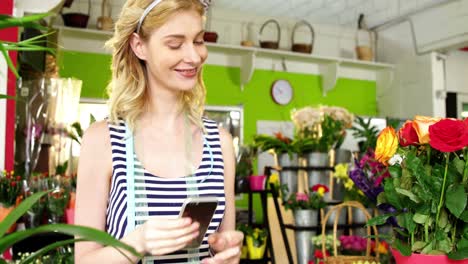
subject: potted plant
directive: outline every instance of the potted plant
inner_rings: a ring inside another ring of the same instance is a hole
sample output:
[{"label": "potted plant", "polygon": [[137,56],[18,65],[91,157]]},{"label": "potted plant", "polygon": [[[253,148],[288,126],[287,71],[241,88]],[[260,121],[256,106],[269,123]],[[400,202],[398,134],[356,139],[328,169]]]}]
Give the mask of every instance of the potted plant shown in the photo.
[{"label": "potted plant", "polygon": [[[296,146],[292,139],[284,135],[280,132],[278,132],[273,134],[275,136],[267,135],[258,135],[254,136],[254,145],[261,151],[270,151],[275,156],[276,160],[276,164],[281,167],[295,167],[299,166]],[[289,191],[294,192],[297,190],[297,171],[291,170],[281,170],[279,175],[280,185],[286,185]],[[283,201],[290,195],[287,193],[283,196]]]},{"label": "potted plant", "polygon": [[250,259],[260,259],[264,257],[266,247],[268,234],[268,230],[265,228],[253,228],[249,226],[247,229],[246,242],[248,250],[249,258]]},{"label": "potted plant", "polygon": [[356,116],[355,120],[355,124],[351,128],[353,135],[356,139],[361,139],[358,141],[359,153],[362,157],[369,149],[375,149],[378,133],[379,135],[379,129],[371,124],[372,117],[365,121],[361,116]]},{"label": "potted plant", "polygon": [[[318,226],[319,210],[325,208],[326,203],[323,199],[324,195],[329,191],[328,187],[324,185],[318,184],[310,188],[308,193],[299,192],[291,194],[283,205],[286,210],[293,210],[295,225],[300,227],[303,226],[309,227]],[[296,230],[295,233],[296,245],[298,264],[307,264],[312,257],[313,248],[310,239],[314,232],[315,231],[300,230]],[[309,245],[304,249],[304,245]]]},{"label": "potted plant", "polygon": [[466,263],[468,256],[468,212],[467,208],[468,172],[468,120],[446,119],[417,116],[412,120],[407,121],[397,133],[392,127],[385,128],[378,137],[375,156],[378,161],[388,166],[391,176],[385,179],[383,185],[383,191],[377,198],[378,204],[388,207],[388,213],[374,218],[367,225],[376,225],[384,223],[390,218],[396,218],[395,234],[392,244],[394,255],[398,263],[448,263],[454,260],[462,260]]},{"label": "potted plant", "polygon": [[249,189],[249,179],[254,173],[254,164],[257,157],[257,148],[252,144],[248,144],[240,148],[239,154],[237,158],[236,169],[236,182],[235,189],[237,193],[247,192]]},{"label": "potted plant", "polygon": [[248,249],[246,241],[246,238],[249,233],[249,228],[248,224],[243,223],[237,225],[236,230],[240,231],[244,234],[244,238],[241,250],[241,259],[246,259],[248,256]]}]

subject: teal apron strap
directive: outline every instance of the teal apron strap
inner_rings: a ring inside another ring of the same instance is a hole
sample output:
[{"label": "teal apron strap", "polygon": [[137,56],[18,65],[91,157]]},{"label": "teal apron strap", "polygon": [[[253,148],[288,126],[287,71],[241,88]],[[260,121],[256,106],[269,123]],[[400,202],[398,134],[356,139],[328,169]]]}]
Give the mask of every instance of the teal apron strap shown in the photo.
[{"label": "teal apron strap", "polygon": [[135,229],[135,188],[134,184],[135,180],[134,177],[135,173],[134,168],[134,142],[132,133],[129,127],[126,126],[126,173],[127,171],[126,180],[127,202],[127,221],[126,234],[128,234]]}]

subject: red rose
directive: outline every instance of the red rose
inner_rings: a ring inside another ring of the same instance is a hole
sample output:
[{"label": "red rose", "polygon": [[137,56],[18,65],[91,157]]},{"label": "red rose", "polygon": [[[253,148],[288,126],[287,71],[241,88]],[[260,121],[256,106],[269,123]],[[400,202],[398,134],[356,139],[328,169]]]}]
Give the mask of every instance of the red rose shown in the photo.
[{"label": "red rose", "polygon": [[411,145],[417,145],[419,144],[419,140],[418,135],[416,131],[413,126],[413,122],[409,120],[404,123],[404,124],[400,129],[398,132],[399,142],[402,147],[410,146]]},{"label": "red rose", "polygon": [[467,146],[468,146],[468,128],[464,121],[451,119],[443,119],[438,122],[434,124],[429,127],[430,146],[442,152],[452,152],[460,150]]}]

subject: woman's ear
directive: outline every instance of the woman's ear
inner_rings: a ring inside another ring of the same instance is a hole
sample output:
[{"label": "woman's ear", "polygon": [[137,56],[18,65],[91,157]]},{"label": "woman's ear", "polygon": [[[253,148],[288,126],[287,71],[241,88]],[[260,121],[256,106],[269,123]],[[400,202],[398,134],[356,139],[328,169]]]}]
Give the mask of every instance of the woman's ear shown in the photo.
[{"label": "woman's ear", "polygon": [[141,60],[146,60],[146,54],[145,43],[137,33],[132,33],[131,37],[130,38],[130,45],[135,55]]}]

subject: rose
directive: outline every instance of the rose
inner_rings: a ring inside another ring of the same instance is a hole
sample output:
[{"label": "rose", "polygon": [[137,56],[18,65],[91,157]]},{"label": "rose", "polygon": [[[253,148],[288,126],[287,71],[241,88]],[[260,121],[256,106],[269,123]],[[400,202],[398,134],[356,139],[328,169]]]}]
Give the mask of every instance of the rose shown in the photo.
[{"label": "rose", "polygon": [[394,128],[392,127],[385,127],[379,135],[377,141],[375,155],[375,159],[385,165],[388,165],[388,162],[390,159],[396,152],[398,145],[398,139]]},{"label": "rose", "polygon": [[418,116],[418,115],[414,117],[413,126],[418,136],[420,145],[421,144],[425,144],[429,143],[429,127],[434,124],[438,122],[442,118],[437,118],[422,116]]},{"label": "rose", "polygon": [[429,127],[429,134],[430,140],[429,142],[432,147],[442,152],[452,152],[457,151],[462,149],[468,145],[468,128],[464,122],[460,120],[448,119],[443,119],[438,122],[434,124]]},{"label": "rose", "polygon": [[401,146],[405,147],[411,145],[417,145],[419,144],[419,140],[418,135],[416,131],[413,126],[413,122],[409,120],[404,123],[404,124],[400,129],[398,132],[399,142]]},{"label": "rose", "polygon": [[296,196],[296,201],[303,201],[307,202],[309,198],[307,194],[303,193],[297,193]]}]

